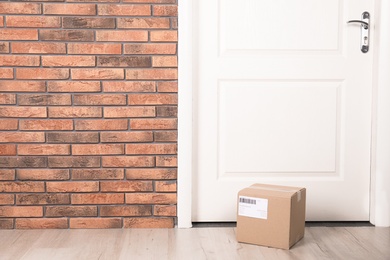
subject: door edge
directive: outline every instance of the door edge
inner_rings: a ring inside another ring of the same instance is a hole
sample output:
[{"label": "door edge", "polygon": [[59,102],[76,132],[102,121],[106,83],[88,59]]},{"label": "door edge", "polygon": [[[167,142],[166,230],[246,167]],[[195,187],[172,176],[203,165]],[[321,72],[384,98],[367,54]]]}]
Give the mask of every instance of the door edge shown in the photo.
[{"label": "door edge", "polygon": [[389,89],[390,81],[390,22],[390,0],[377,0],[375,3],[376,12],[375,27],[374,60],[373,103],[372,112],[373,116],[372,127],[372,147],[371,170],[370,213],[370,222],[377,226],[386,227],[390,227],[390,87]]},{"label": "door edge", "polygon": [[177,215],[178,219],[177,224],[178,228],[192,228],[192,187],[193,165],[193,112],[193,51],[194,53],[193,44],[193,4],[193,0],[186,1],[179,1],[178,6],[178,11],[179,15],[178,20],[178,87],[178,142],[178,184]]}]

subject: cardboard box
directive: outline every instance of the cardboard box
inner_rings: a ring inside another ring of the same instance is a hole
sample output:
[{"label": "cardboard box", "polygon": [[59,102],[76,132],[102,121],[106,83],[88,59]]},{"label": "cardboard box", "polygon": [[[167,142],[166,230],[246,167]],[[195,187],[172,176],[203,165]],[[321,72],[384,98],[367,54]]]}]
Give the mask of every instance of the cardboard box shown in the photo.
[{"label": "cardboard box", "polygon": [[300,240],[304,236],[305,220],[306,188],[281,186],[261,184],[255,184],[238,192],[237,229],[236,235],[238,242],[253,244],[284,249],[288,249]]}]

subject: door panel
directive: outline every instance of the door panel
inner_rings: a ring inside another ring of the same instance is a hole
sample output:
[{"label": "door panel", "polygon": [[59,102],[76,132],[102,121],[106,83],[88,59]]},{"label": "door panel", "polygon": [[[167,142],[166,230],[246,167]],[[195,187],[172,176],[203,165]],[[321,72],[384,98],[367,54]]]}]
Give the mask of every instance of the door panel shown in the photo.
[{"label": "door panel", "polygon": [[338,93],[341,82],[291,82],[228,81],[220,83],[220,91],[218,95],[220,102],[218,110],[220,119],[218,131],[219,141],[219,168],[220,178],[227,176],[241,177],[246,173],[256,173],[260,176],[265,173],[306,173],[317,176],[324,173],[328,175],[335,172],[339,145],[337,138],[339,134],[338,123]]},{"label": "door panel", "polygon": [[[236,217],[236,197],[238,190],[255,183],[264,183],[307,187],[307,220],[368,220],[370,165],[372,67],[372,49],[365,55],[360,50],[360,26],[346,24],[348,20],[359,19],[363,11],[369,11],[373,17],[373,0],[341,0],[319,1],[297,0],[248,0],[239,2],[231,0],[200,0],[195,3],[197,12],[195,74],[196,81],[195,102],[195,163],[193,221],[234,221]],[[374,32],[374,26],[371,26],[371,40]]]},{"label": "door panel", "polygon": [[340,0],[318,1],[299,0],[289,1],[270,1],[248,0],[238,2],[234,0],[220,0],[220,16],[219,20],[220,42],[222,53],[225,51],[250,50],[292,50],[296,51],[319,50],[337,50],[339,46],[339,36],[340,16],[342,12]]}]

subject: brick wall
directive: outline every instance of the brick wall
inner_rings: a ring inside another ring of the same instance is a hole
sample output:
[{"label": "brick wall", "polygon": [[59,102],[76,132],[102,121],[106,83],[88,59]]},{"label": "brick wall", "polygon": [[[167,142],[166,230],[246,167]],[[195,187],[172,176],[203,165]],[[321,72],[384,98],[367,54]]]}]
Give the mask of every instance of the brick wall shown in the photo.
[{"label": "brick wall", "polygon": [[14,0],[0,2],[0,229],[25,228],[103,228],[174,227],[176,213],[177,133],[177,0]]}]

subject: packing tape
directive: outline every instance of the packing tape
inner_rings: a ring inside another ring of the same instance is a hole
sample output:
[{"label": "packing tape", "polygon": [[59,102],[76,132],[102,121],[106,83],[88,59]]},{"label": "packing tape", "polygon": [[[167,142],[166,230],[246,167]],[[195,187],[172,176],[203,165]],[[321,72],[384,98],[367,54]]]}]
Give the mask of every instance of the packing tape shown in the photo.
[{"label": "packing tape", "polygon": [[251,186],[247,188],[250,188],[259,189],[272,191],[281,192],[287,192],[292,193],[290,192],[294,193],[301,192],[301,188],[297,189],[281,189],[268,187],[254,186]]}]

